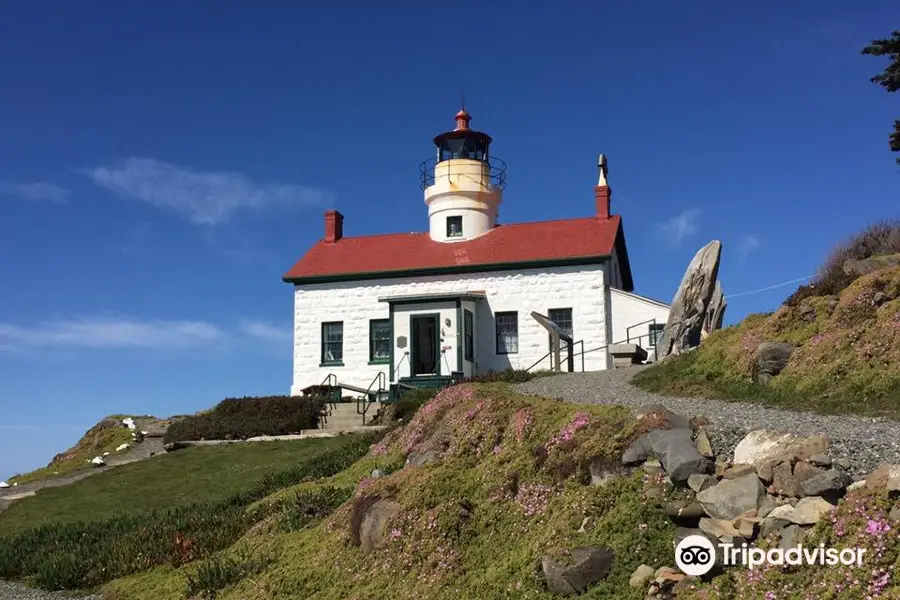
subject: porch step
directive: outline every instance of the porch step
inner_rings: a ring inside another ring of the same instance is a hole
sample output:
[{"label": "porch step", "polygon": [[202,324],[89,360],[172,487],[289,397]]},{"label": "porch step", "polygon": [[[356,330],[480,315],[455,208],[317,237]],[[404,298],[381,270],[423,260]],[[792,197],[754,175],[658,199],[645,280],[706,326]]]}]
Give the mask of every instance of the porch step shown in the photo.
[{"label": "porch step", "polygon": [[[330,413],[325,422],[320,424],[320,428],[326,430],[344,430],[360,427],[364,425],[363,416],[357,413],[357,403],[355,402],[339,403],[334,405],[329,410]],[[367,423],[372,419],[381,407],[381,402],[369,402],[365,417]]]}]

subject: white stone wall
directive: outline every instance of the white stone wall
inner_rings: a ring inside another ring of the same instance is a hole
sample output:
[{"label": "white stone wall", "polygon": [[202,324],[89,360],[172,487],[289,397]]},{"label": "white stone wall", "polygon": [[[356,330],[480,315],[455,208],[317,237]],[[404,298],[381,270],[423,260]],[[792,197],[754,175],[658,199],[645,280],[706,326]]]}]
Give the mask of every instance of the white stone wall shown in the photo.
[{"label": "white stone wall", "polygon": [[[606,303],[604,299],[605,264],[536,269],[395,279],[303,285],[295,287],[293,395],[308,385],[320,383],[330,373],[335,373],[340,381],[367,387],[379,370],[389,374],[389,365],[369,365],[369,320],[389,318],[389,305],[377,300],[382,297],[444,293],[485,292],[486,300],[475,302],[475,371],[482,372],[492,369],[527,368],[549,351],[547,332],[530,315],[531,310],[545,314],[548,308],[572,307],[575,340],[584,340],[586,350],[604,347],[607,342]],[[506,355],[497,355],[493,312],[518,310],[519,353]],[[343,321],[343,366],[320,366],[321,345],[321,322]],[[607,368],[606,350],[600,350],[585,355],[585,370],[597,370]],[[452,331],[444,345],[452,345],[452,363],[456,361],[456,315],[454,310],[452,316]],[[396,348],[397,330],[393,341],[395,365],[400,361],[404,350]],[[581,368],[578,357],[576,368]]]},{"label": "white stone wall", "polygon": [[[610,299],[611,311],[614,316],[611,343],[625,342],[630,334],[633,343],[637,343],[646,349],[648,348],[649,323],[642,323],[655,318],[656,323],[665,325],[669,314],[669,306],[658,301],[612,288],[610,292]],[[643,324],[628,331],[627,328],[638,323]],[[637,340],[636,336],[644,336]]]}]

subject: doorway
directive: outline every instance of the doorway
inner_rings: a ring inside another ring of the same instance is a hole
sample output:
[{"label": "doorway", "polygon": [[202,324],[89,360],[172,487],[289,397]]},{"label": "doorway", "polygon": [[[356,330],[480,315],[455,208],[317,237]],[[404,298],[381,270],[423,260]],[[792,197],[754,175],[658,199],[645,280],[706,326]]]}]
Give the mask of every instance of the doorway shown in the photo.
[{"label": "doorway", "polygon": [[426,315],[414,315],[410,317],[411,347],[410,359],[412,376],[423,375],[440,375],[439,347],[440,341],[438,334],[439,314],[428,314]]}]

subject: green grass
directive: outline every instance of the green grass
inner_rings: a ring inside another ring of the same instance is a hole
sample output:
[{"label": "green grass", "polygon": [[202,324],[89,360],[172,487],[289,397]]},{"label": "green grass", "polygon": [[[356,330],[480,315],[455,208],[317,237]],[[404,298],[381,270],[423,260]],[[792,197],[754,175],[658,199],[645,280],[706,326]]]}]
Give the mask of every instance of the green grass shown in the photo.
[{"label": "green grass", "polygon": [[[666,395],[693,396],[753,401],[768,405],[833,414],[859,414],[885,416],[900,420],[900,268],[881,270],[859,278],[842,290],[840,296],[809,296],[794,305],[784,305],[772,314],[751,315],[738,324],[713,333],[694,351],[669,359],[642,372],[632,382],[645,390]],[[754,382],[754,353],[761,342],[788,342],[796,347],[784,371],[765,386]]]},{"label": "green grass", "polygon": [[[295,598],[334,600],[497,598],[550,599],[540,568],[542,555],[564,558],[566,549],[598,543],[613,548],[618,556],[610,576],[579,597],[587,599],[643,599],[645,591],[628,587],[630,575],[641,562],[657,566],[670,563],[673,526],[665,516],[664,504],[680,492],[660,490],[657,483],[641,472],[619,478],[604,488],[588,485],[587,465],[594,456],[615,462],[622,450],[640,431],[626,408],[577,405],[515,394],[506,384],[456,386],[442,391],[406,425],[393,430],[364,458],[335,476],[286,488],[252,505],[248,512],[262,520],[235,545],[211,558],[175,569],[160,567],[114,581],[102,588],[109,600],[148,600],[166,594],[174,600],[202,591],[221,600],[273,600]],[[385,547],[364,555],[354,541],[359,529],[358,507],[373,497],[393,497],[403,508],[387,527],[391,534]],[[420,467],[401,468],[409,451],[433,446],[443,448],[441,462]],[[310,506],[330,508],[349,493],[351,497],[321,522],[304,523]],[[376,480],[366,477],[375,466],[388,474]]]},{"label": "green grass", "polygon": [[106,519],[124,514],[136,514],[198,502],[214,502],[250,487],[269,472],[289,468],[302,460],[325,450],[346,445],[349,436],[292,441],[260,442],[191,448],[118,467],[67,486],[45,489],[33,497],[14,502],[0,517],[0,535],[15,533],[43,524]]}]

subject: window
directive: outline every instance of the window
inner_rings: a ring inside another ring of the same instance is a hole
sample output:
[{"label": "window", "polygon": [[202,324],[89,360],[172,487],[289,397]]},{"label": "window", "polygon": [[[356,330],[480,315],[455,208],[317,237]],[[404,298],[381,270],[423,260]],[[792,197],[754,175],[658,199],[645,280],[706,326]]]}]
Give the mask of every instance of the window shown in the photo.
[{"label": "window", "polygon": [[654,323],[649,325],[649,338],[648,345],[651,347],[655,347],[658,339],[662,333],[665,328],[665,324],[656,324]]},{"label": "window", "polygon": [[495,314],[496,324],[496,334],[497,354],[512,354],[518,352],[518,325],[517,312],[499,312]]},{"label": "window", "polygon": [[462,226],[462,216],[451,216],[447,218],[447,237],[460,237],[463,235]]},{"label": "window", "polygon": [[[562,308],[558,309],[548,309],[548,318],[558,326],[561,331],[573,338],[573,321],[571,308]],[[565,350],[567,346],[566,342],[561,339],[560,344],[561,350]],[[549,348],[552,349],[552,336],[548,336],[550,345]]]},{"label": "window", "polygon": [[369,357],[369,361],[375,363],[387,363],[390,361],[391,341],[391,328],[389,319],[381,319],[379,320],[370,320],[369,325],[369,342],[370,346]]},{"label": "window", "polygon": [[473,314],[468,310],[464,310],[464,360],[474,362],[474,326]]},{"label": "window", "polygon": [[329,322],[322,324],[322,364],[326,364],[338,365],[342,364],[343,330],[343,322]]}]

